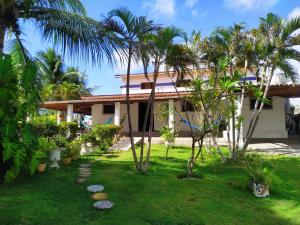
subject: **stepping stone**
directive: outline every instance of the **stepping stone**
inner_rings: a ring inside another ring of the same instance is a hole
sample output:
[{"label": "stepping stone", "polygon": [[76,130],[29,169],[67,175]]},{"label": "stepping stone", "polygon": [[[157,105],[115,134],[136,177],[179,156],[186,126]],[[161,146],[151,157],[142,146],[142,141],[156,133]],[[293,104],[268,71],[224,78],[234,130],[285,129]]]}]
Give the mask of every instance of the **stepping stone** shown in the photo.
[{"label": "stepping stone", "polygon": [[90,168],[91,166],[91,164],[80,164],[80,167],[83,168]]},{"label": "stepping stone", "polygon": [[110,209],[114,206],[113,202],[106,200],[101,200],[103,201],[98,201],[93,204],[93,207],[100,210],[105,210]]},{"label": "stepping stone", "polygon": [[106,200],[108,196],[107,195],[106,193],[96,193],[92,195],[91,198],[91,199],[99,201],[100,200]]},{"label": "stepping stone", "polygon": [[105,188],[101,185],[91,185],[87,187],[87,190],[90,192],[95,192],[93,193],[98,192],[102,192],[104,189]]},{"label": "stepping stone", "polygon": [[84,178],[79,178],[75,181],[78,183],[83,183],[88,179]]}]

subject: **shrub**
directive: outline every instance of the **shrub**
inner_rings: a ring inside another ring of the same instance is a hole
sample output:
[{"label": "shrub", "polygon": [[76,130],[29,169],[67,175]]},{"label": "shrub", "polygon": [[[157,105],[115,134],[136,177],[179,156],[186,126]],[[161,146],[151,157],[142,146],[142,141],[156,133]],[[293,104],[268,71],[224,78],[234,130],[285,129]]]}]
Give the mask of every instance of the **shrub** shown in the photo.
[{"label": "shrub", "polygon": [[260,155],[255,154],[251,154],[247,156],[247,167],[246,167],[249,178],[249,181],[251,185],[254,183],[259,184],[263,184],[271,188],[273,186],[277,186],[280,184],[280,180],[278,176],[274,173],[274,165],[268,164],[264,162]]},{"label": "shrub", "polygon": [[62,135],[56,135],[53,140],[54,140],[57,147],[62,148],[66,147],[67,141],[66,137]]},{"label": "shrub", "polygon": [[77,131],[79,130],[78,123],[76,122],[62,122],[58,125],[59,127],[59,131],[61,134],[62,135],[66,136],[70,140],[74,140],[77,136]]},{"label": "shrub", "polygon": [[53,137],[59,133],[59,126],[58,126],[56,121],[56,117],[52,115],[51,116],[47,115],[49,116],[40,116],[33,118],[32,122],[31,123],[36,134],[37,134],[40,136],[47,137],[48,139]]},{"label": "shrub", "polygon": [[115,138],[118,134],[121,129],[121,126],[112,125],[108,124],[110,125],[96,125],[92,127],[91,131],[82,135],[81,138],[83,142],[90,142],[94,145],[99,146],[99,147],[101,150],[105,150],[111,146],[112,145]]}]

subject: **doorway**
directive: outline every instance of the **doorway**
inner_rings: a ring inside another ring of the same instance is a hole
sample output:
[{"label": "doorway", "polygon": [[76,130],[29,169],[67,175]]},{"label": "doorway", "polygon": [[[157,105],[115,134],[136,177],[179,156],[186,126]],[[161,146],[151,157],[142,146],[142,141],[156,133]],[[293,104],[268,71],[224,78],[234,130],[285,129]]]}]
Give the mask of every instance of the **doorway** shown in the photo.
[{"label": "doorway", "polygon": [[[138,108],[138,131],[143,131],[143,125],[146,113],[147,105],[149,103],[145,102],[140,102]],[[146,126],[146,131],[149,131],[150,120],[150,116],[149,115]],[[153,122],[153,131],[154,129],[154,120]]]}]

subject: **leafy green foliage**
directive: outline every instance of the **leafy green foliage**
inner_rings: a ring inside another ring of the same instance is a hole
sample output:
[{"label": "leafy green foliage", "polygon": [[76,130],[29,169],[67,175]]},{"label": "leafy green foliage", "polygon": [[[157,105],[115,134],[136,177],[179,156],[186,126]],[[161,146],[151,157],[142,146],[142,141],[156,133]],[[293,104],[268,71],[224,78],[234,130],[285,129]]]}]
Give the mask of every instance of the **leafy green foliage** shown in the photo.
[{"label": "leafy green foliage", "polygon": [[15,58],[11,55],[0,54],[0,139],[1,143],[0,150],[1,155],[0,160],[1,169],[0,176],[0,180],[5,175],[6,182],[11,182],[20,174],[29,174],[29,163],[33,156],[33,152],[37,145],[37,139],[32,130],[32,126],[27,122],[26,117],[32,115],[35,111],[39,103],[39,86],[37,70],[34,62],[28,60],[26,64],[18,61],[18,58]]},{"label": "leafy green foliage", "polygon": [[274,172],[274,165],[269,163],[264,162],[260,155],[255,154],[251,154],[246,157],[247,174],[248,172],[249,178],[251,183],[262,184],[263,184],[269,187],[276,186],[278,186],[281,182],[279,178]]},{"label": "leafy green foliage", "polygon": [[91,131],[87,132],[81,136],[82,141],[85,142],[90,142],[94,145],[99,147],[102,151],[105,150],[106,150],[112,145],[114,140],[117,136],[120,130],[121,130],[121,126],[118,126],[109,124],[107,125],[96,125],[92,127]]}]

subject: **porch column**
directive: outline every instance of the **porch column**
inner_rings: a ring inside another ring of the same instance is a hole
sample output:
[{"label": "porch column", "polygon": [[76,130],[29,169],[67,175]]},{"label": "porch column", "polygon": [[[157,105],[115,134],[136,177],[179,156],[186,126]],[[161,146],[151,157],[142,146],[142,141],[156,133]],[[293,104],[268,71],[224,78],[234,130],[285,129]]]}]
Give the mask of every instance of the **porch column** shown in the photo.
[{"label": "porch column", "polygon": [[57,111],[56,117],[57,123],[58,124],[62,123],[61,122],[61,115],[62,115],[61,111]]},{"label": "porch column", "polygon": [[168,101],[169,107],[169,116],[168,121],[169,129],[170,127],[173,131],[174,129],[174,101],[175,100],[171,99]]},{"label": "porch column", "polygon": [[120,125],[120,102],[115,102],[115,107],[114,120],[114,124],[118,126]]},{"label": "porch column", "polygon": [[67,107],[67,122],[72,122],[73,118],[73,104],[68,104]]}]

